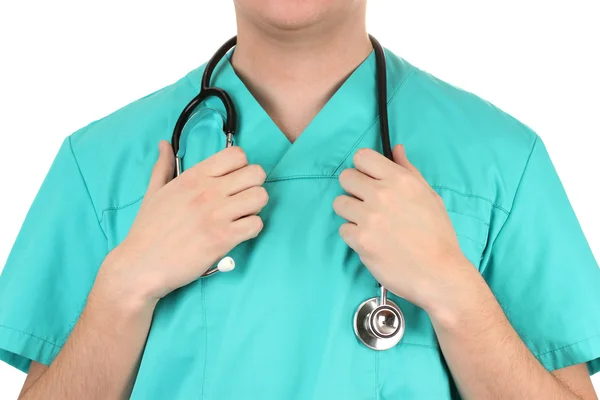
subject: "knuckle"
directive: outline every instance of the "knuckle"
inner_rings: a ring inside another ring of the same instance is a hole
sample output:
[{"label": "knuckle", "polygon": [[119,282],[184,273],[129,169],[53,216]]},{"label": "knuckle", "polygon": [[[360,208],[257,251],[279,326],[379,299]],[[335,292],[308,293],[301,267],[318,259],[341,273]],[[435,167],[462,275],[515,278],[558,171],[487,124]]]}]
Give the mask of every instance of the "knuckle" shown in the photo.
[{"label": "knuckle", "polygon": [[345,169],[340,173],[339,178],[340,182],[345,182],[349,179],[352,174],[352,168],[348,168],[346,169]]},{"label": "knuckle", "polygon": [[256,190],[257,192],[257,194],[256,195],[261,205],[265,205],[268,201],[269,197],[267,190],[263,187],[262,186],[258,186]]},{"label": "knuckle", "polygon": [[341,238],[347,243],[350,241],[350,234],[348,228],[348,223],[344,223],[339,227],[338,231]]},{"label": "knuckle", "polygon": [[371,246],[371,241],[369,237],[364,231],[361,230],[356,233],[355,237],[355,241],[360,250],[367,253],[370,250]]},{"label": "knuckle", "polygon": [[368,149],[366,148],[359,148],[355,153],[353,157],[353,159],[355,162],[359,159],[363,158],[368,152]]},{"label": "knuckle", "polygon": [[256,179],[261,181],[261,183],[265,181],[266,179],[266,173],[261,165],[258,164],[254,164],[250,166],[252,169],[252,175],[258,178]]},{"label": "knuckle", "polygon": [[263,228],[264,224],[261,217],[256,215],[257,216],[252,216],[250,219],[249,227],[250,233],[249,231],[249,236],[253,238],[257,236]]},{"label": "knuckle", "polygon": [[349,169],[345,169],[340,173],[339,178],[341,180],[345,180],[347,178],[348,172]]},{"label": "knuckle", "polygon": [[404,191],[411,193],[418,189],[419,183],[419,181],[417,177],[412,174],[406,173],[401,173],[403,174],[399,174],[398,178],[397,178],[399,183]]},{"label": "knuckle", "polygon": [[352,199],[348,196],[346,195],[342,195],[337,197],[334,201],[334,209],[342,213],[350,207]]},{"label": "knuckle", "polygon": [[408,173],[405,172],[407,171],[403,171],[400,173],[398,173],[396,178],[399,183],[403,185],[407,185],[411,184],[412,180],[412,174]]},{"label": "knuckle", "polygon": [[[343,198],[342,196],[339,196],[335,198],[333,202],[333,206],[334,210],[339,211],[342,206]],[[339,228],[341,229],[343,226],[343,225]]]},{"label": "knuckle", "polygon": [[261,217],[257,215],[254,219],[255,219],[255,228],[257,232],[261,231],[264,226],[264,223]]},{"label": "knuckle", "polygon": [[347,195],[343,195],[345,196],[341,197],[341,206],[345,208],[348,208],[352,206],[353,201],[357,200],[356,199]]},{"label": "knuckle", "polygon": [[241,147],[237,146],[233,146],[228,148],[231,154],[230,155],[235,161],[243,164],[247,164],[248,162],[247,157],[245,152]]}]

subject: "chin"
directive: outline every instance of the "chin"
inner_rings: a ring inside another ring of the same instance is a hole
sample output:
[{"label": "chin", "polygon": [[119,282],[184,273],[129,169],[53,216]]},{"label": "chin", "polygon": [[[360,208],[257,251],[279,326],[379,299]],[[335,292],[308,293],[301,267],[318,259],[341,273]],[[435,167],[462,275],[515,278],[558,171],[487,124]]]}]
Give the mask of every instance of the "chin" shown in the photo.
[{"label": "chin", "polygon": [[364,0],[235,0],[236,7],[239,12],[243,13],[245,17],[253,20],[262,25],[266,25],[281,30],[300,30],[340,16]]}]

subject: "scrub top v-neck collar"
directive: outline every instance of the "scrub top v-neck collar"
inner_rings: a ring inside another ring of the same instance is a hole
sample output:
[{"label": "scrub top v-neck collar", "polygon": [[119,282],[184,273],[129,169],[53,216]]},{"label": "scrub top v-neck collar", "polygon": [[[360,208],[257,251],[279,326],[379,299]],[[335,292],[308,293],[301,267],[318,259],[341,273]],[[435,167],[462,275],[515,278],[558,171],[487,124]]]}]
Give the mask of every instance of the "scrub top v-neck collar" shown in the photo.
[{"label": "scrub top v-neck collar", "polygon": [[[234,48],[218,64],[213,73],[211,85],[226,90],[233,100],[238,116],[237,129],[234,139],[234,144],[240,146],[246,153],[250,163],[260,164],[267,174],[267,181],[273,181],[297,178],[328,177],[336,175],[339,167],[352,153],[361,139],[377,120],[377,99],[375,54],[373,50],[349,76],[307,126],[293,144],[290,141],[262,107],[236,73],[230,61]],[[225,116],[225,111],[221,101],[211,96],[204,103],[204,107],[215,109]],[[195,90],[199,91],[200,76],[195,76],[192,81]]]}]

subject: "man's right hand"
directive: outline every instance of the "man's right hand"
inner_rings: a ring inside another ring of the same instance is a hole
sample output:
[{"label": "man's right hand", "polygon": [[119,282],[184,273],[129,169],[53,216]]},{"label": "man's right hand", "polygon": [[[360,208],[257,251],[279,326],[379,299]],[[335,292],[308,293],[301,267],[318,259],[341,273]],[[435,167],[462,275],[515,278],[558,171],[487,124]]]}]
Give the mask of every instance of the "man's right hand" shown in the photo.
[{"label": "man's right hand", "polygon": [[160,141],[159,146],[159,157],[154,167],[148,188],[137,216],[127,236],[122,243],[109,254],[101,267],[93,289],[95,294],[101,292],[104,296],[137,296],[136,300],[155,302],[172,291],[197,279],[238,244],[257,236],[264,226],[258,214],[267,203],[268,195],[263,185],[267,176],[260,165],[249,165],[244,151],[239,147],[228,147],[185,171],[176,179],[172,179],[174,172],[174,157],[172,148],[167,141]]}]

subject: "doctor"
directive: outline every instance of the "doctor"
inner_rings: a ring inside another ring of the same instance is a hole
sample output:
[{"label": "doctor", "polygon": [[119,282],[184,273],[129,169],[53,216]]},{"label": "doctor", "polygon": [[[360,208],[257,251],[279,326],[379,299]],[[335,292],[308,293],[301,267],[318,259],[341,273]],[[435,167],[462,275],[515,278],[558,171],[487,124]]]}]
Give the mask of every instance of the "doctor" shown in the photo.
[{"label": "doctor", "polygon": [[[182,138],[185,148],[184,173],[174,180],[174,154],[168,141],[180,111],[198,92],[204,65],[169,86],[77,131],[65,140],[29,212],[0,279],[0,359],[28,373],[22,399],[408,399],[595,399],[589,375],[600,369],[600,272],[541,139],[531,129],[482,99],[446,83],[387,50],[387,90],[393,161],[381,156],[374,52],[365,27],[366,0],[235,0],[239,43],[216,67],[211,83],[229,92],[240,115],[234,147],[224,149],[223,106],[216,98],[207,99],[186,125]],[[367,348],[356,338],[351,324],[358,304],[378,294],[378,282],[384,285],[405,316],[405,332],[399,344],[383,352]],[[198,278],[226,255],[236,261],[235,271]]]}]

